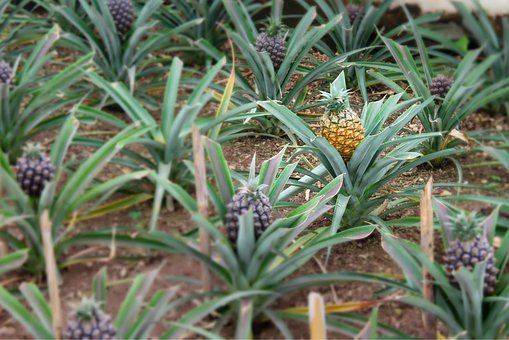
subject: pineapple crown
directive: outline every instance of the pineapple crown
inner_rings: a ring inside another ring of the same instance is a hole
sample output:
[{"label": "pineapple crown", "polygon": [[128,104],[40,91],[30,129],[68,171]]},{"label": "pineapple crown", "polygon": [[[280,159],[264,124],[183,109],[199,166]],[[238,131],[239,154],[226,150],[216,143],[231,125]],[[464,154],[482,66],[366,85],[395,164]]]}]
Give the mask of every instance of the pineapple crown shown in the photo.
[{"label": "pineapple crown", "polygon": [[0,59],[0,67],[4,69],[4,72],[7,71],[12,73],[12,69],[9,63],[7,63],[4,59]]},{"label": "pineapple crown", "polygon": [[265,191],[268,185],[264,184],[259,185],[259,178],[256,174],[256,152],[252,158],[250,166],[250,170],[248,179],[240,180],[242,185],[240,189],[246,192],[253,198],[259,198],[261,192]]},{"label": "pineapple crown", "polygon": [[7,63],[4,59],[0,59],[0,64],[2,67],[6,67],[11,68],[8,62]]},{"label": "pineapple crown", "polygon": [[244,192],[246,196],[253,200],[257,200],[261,199],[263,191],[266,186],[267,185],[262,185],[254,187],[249,187],[245,186],[241,187],[238,192]]},{"label": "pineapple crown", "polygon": [[280,22],[278,21],[272,21],[272,20],[260,30],[265,31],[268,36],[272,37],[276,36],[278,34],[282,33],[286,30],[286,26]]},{"label": "pineapple crown", "polygon": [[477,216],[476,212],[469,212],[461,211],[455,216],[450,218],[450,229],[452,233],[453,238],[459,240],[463,242],[471,240],[482,233],[482,222]]},{"label": "pineapple crown", "polygon": [[453,81],[454,80],[453,76],[447,75],[449,74],[442,73],[440,74],[439,74],[432,78],[435,79],[440,78],[449,80]]},{"label": "pineapple crown", "polygon": [[38,160],[36,159],[41,159],[44,154],[44,149],[40,143],[27,143],[27,145],[23,147],[23,153],[24,157],[31,159]]},{"label": "pineapple crown", "polygon": [[329,112],[340,112],[348,107],[347,102],[348,94],[348,90],[344,89],[335,90],[332,86],[330,92],[321,91],[321,96],[325,98],[325,104]]},{"label": "pineapple crown", "polygon": [[80,303],[75,306],[75,317],[80,320],[90,320],[96,317],[100,310],[100,303],[96,301],[94,297],[83,297]]}]

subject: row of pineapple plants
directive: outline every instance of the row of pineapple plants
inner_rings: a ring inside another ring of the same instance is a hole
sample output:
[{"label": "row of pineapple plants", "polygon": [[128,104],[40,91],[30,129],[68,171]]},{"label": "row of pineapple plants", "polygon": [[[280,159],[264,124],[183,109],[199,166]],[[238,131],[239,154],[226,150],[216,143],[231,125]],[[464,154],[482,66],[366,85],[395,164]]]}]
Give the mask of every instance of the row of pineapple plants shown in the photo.
[{"label": "row of pineapple plants", "polygon": [[[450,246],[445,264],[446,276],[436,272],[438,282],[446,277],[451,283],[444,296],[464,296],[451,302],[436,301],[436,305],[419,298],[420,283],[417,271],[431,264],[417,253],[401,257],[402,246],[391,242],[391,222],[383,217],[417,204],[418,187],[403,188],[397,193],[381,194],[382,187],[405,172],[427,163],[439,165],[447,158],[459,167],[457,156],[469,150],[456,147],[468,139],[507,141],[505,134],[465,136],[456,130],[469,114],[490,104],[498,108],[508,99],[507,79],[495,79],[499,58],[506,55],[502,40],[493,40],[500,50],[483,48],[468,52],[420,25],[436,20],[436,14],[413,19],[407,11],[408,22],[385,34],[375,28],[392,1],[383,1],[377,8],[370,0],[364,5],[316,2],[321,11],[300,1],[306,12],[293,29],[284,25],[283,1],[270,2],[270,19],[265,26],[251,18],[265,7],[253,2],[218,1],[189,4],[179,2],[113,0],[105,1],[76,1],[30,2],[56,25],[46,33],[40,33],[41,19],[20,4],[0,3],[6,24],[1,47],[14,63],[0,62],[3,137],[1,165],[2,185],[2,238],[10,250],[2,262],[2,274],[21,269],[39,277],[48,264],[43,248],[41,221],[45,211],[49,212],[57,266],[66,265],[65,252],[75,245],[108,244],[114,237],[117,244],[185,254],[196,259],[221,281],[217,288],[199,296],[205,303],[189,311],[159,335],[170,339],[190,331],[211,338],[220,336],[230,320],[236,323],[236,338],[252,337],[254,320],[270,320],[285,338],[296,337],[284,321],[289,318],[302,319],[302,314],[275,309],[272,304],[284,294],[322,284],[356,280],[380,283],[409,292],[404,300],[440,317],[453,337],[504,337],[504,326],[492,330],[489,326],[507,323],[503,304],[493,317],[480,315],[487,327],[468,328],[472,310],[493,300],[488,295],[504,297],[505,252],[495,258],[491,244],[496,229],[460,215],[444,231]],[[360,273],[333,272],[289,278],[294,272],[321,251],[330,254],[332,247],[375,234],[380,233],[391,254],[409,279],[408,283]],[[150,304],[150,310],[133,312],[128,323],[119,311],[114,327],[99,307],[106,297],[102,294],[97,302],[86,300],[62,336],[71,338],[146,337],[176,303]],[[288,138],[292,146],[263,164],[257,175],[253,160],[247,179],[228,167],[218,143],[258,134]],[[23,284],[20,289],[36,318],[5,288],[0,303],[36,337],[61,337],[51,326],[50,308],[42,303],[39,288]],[[109,228],[83,233],[65,227],[150,200],[154,203],[148,230],[132,228],[118,232]],[[161,209],[172,209],[177,204],[189,211],[198,228],[210,236],[214,253],[212,257],[197,250],[196,237],[180,237],[156,230]],[[194,124],[204,136],[208,157],[208,196],[216,214],[205,217],[191,193],[198,169],[190,136]],[[341,313],[328,319],[328,327],[354,337],[363,327],[362,316]],[[55,75],[40,74],[60,48],[84,55]],[[100,121],[121,132],[106,141],[79,135],[79,126]],[[47,156],[38,145],[28,143],[37,133],[50,130],[58,131]],[[367,85],[384,84],[397,94],[369,103]],[[71,145],[92,147],[96,150],[89,159],[65,161]],[[202,55],[205,64],[201,70],[186,69],[176,53],[186,60],[186,52]],[[105,180],[97,175],[112,163],[129,169],[129,173]],[[452,48],[460,57],[452,58],[437,47],[424,47],[424,37]],[[361,108],[350,105],[349,94],[357,87],[367,103]],[[330,83],[317,101],[309,90],[316,81]],[[198,322],[221,311],[212,329],[201,329]],[[225,31],[233,43],[236,57],[229,58],[223,44]],[[199,116],[206,106],[216,100],[219,105],[215,116]],[[17,33],[42,37],[32,50]],[[208,9],[226,19],[222,25],[214,26],[206,15]],[[292,199],[307,189],[314,194],[305,204],[297,204]],[[492,147],[490,154],[507,167],[507,153]],[[496,36],[483,11],[478,12],[481,28]],[[434,74],[434,68],[457,68],[453,78]],[[301,113],[321,106],[326,110],[319,120]],[[426,132],[414,133],[405,129],[416,117]],[[509,206],[506,198],[477,197],[481,201]],[[381,335],[406,336],[388,326],[379,325]],[[322,63],[308,53],[313,47],[330,57]],[[471,24],[477,19],[461,5],[456,6]],[[327,226],[309,228],[322,215],[327,217]],[[447,318],[450,309],[468,308],[466,313],[453,312],[455,319]],[[146,152],[134,152],[128,145],[141,145]],[[304,161],[308,155],[319,160],[318,166]],[[336,47],[323,43],[329,34]],[[251,79],[242,71],[247,67],[252,73]],[[467,305],[474,295],[477,305]],[[134,324],[139,333],[126,329]],[[184,99],[178,89],[187,89]],[[125,313],[133,306],[125,302]],[[403,261],[416,257],[410,265]],[[359,302],[354,310],[367,305]],[[482,52],[486,59],[477,62]],[[215,82],[219,76],[228,81]],[[21,63],[21,54],[29,57]]]}]

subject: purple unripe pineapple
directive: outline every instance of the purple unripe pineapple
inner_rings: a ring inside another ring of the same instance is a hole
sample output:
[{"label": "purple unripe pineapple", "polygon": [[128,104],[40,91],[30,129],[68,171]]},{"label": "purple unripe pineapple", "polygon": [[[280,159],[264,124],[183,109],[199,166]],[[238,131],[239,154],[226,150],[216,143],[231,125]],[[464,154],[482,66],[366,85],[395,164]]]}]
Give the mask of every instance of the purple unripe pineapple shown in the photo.
[{"label": "purple unripe pineapple", "polygon": [[231,202],[227,205],[226,222],[226,226],[229,239],[234,243],[236,242],[238,235],[240,226],[239,223],[239,217],[245,213],[251,208],[253,212],[253,218],[255,233],[255,238],[258,239],[262,234],[271,224],[272,207],[267,196],[259,190],[252,191],[246,188],[242,188],[234,195]]},{"label": "purple unripe pineapple", "polygon": [[108,0],[107,5],[109,9],[114,22],[118,32],[123,35],[127,33],[131,28],[134,21],[134,13],[133,4],[131,0]]},{"label": "purple unripe pineapple", "polygon": [[446,97],[451,88],[454,83],[454,80],[448,77],[444,76],[438,76],[434,78],[433,78],[430,84],[430,92],[431,94],[439,97],[444,98]]},{"label": "purple unripe pineapple", "polygon": [[15,167],[16,180],[24,192],[28,195],[34,197],[39,197],[41,194],[46,184],[53,178],[54,170],[51,160],[44,154],[40,145],[38,144],[28,144],[24,149],[24,155],[17,160]]},{"label": "purple unripe pineapple", "polygon": [[463,268],[472,271],[478,262],[486,261],[484,281],[484,290],[485,294],[492,294],[496,288],[498,271],[493,248],[489,243],[486,237],[482,233],[481,223],[476,218],[475,212],[467,214],[463,211],[450,220],[450,228],[454,239],[451,241],[444,257],[444,263],[449,281],[454,285],[458,284],[455,278],[455,272]]},{"label": "purple unripe pineapple", "polygon": [[286,55],[286,44],[285,40],[286,36],[281,32],[281,25],[271,24],[265,31],[258,35],[255,46],[257,52],[267,52],[272,62],[274,69],[278,69],[281,65]]},{"label": "purple unripe pineapple", "polygon": [[5,60],[0,60],[0,84],[4,84],[11,85],[11,87],[14,83],[14,76],[13,71],[9,64],[4,61]]}]

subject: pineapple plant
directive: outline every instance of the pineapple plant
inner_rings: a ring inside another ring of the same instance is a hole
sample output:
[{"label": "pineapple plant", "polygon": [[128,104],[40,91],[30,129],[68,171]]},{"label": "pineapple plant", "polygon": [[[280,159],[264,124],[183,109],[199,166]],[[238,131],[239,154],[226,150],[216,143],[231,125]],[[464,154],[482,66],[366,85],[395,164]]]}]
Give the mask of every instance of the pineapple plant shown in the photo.
[{"label": "pineapple plant", "polygon": [[[326,183],[330,177],[334,178],[342,174],[344,178],[341,200],[346,209],[340,220],[335,225],[335,229],[358,226],[368,221],[376,220],[387,213],[380,208],[387,201],[394,198],[394,194],[380,194],[379,190],[388,182],[412,168],[438,157],[456,154],[457,150],[444,150],[425,157],[418,151],[422,144],[439,133],[423,133],[417,136],[406,136],[401,134],[407,124],[424,110],[431,103],[433,97],[421,102],[418,98],[402,100],[404,93],[399,93],[385,99],[366,103],[362,109],[360,121],[355,118],[353,113],[345,116],[345,120],[335,126],[333,118],[339,122],[342,117],[329,113],[321,120],[325,122],[331,121],[328,125],[323,124],[322,131],[315,132],[309,124],[286,107],[272,101],[259,102],[259,105],[294,132],[304,146],[296,151],[296,156],[306,152],[318,158],[320,164],[309,169],[314,174],[300,179],[299,185],[285,190],[281,196],[286,199],[309,188],[317,192],[320,188],[315,185],[317,178]],[[329,111],[334,113],[350,106],[348,98],[345,94],[347,89],[345,72],[341,72],[331,85],[330,93],[333,99],[339,97],[343,100],[334,100]],[[404,202],[413,188],[401,193],[401,198]],[[390,124],[386,121],[393,115],[398,115]],[[401,208],[396,206],[389,208],[393,211]],[[334,127],[330,132],[325,127]]]},{"label": "pineapple plant", "polygon": [[[323,62],[314,58],[308,58],[310,50],[319,44],[321,39],[335,26],[341,23],[341,17],[339,13],[322,25],[313,26],[317,11],[315,7],[311,7],[300,19],[294,29],[285,29],[282,12],[283,0],[271,0],[271,15],[264,31],[257,29],[258,24],[242,2],[230,0],[223,0],[224,4],[234,27],[226,30],[245,62],[239,67],[248,67],[253,70],[252,77],[247,77],[246,73],[237,68],[235,85],[237,89],[232,96],[232,103],[239,107],[261,100],[278,100],[298,114],[306,105],[309,85],[318,79],[326,77],[336,69],[338,61],[344,61],[344,56],[340,55],[332,56],[327,61]],[[246,121],[252,122],[249,126],[244,118],[236,120],[237,129],[248,127],[257,132],[277,136],[285,135],[293,141],[297,140],[293,132],[271,115],[265,114],[255,114]],[[216,53],[218,57],[222,57],[223,53]],[[206,51],[211,51],[207,46]]]},{"label": "pineapple plant", "polygon": [[22,148],[29,139],[40,133],[60,126],[68,114],[68,110],[61,109],[83,98],[83,94],[75,92],[68,88],[77,82],[82,76],[82,67],[86,67],[94,54],[90,53],[57,72],[47,72],[41,76],[43,67],[55,62],[56,51],[52,48],[62,35],[59,26],[54,26],[33,45],[23,48],[30,51],[25,58],[19,57],[12,68],[4,61],[0,61],[0,125],[0,150],[9,155],[9,163],[14,164],[22,153]]},{"label": "pineapple plant", "polygon": [[[18,300],[19,295],[0,285],[0,304],[2,311],[8,313],[33,335],[33,339],[56,339],[89,340],[96,339],[100,340],[115,339],[149,339],[154,338],[151,333],[167,314],[168,306],[172,304],[178,288],[151,290],[161,270],[162,265],[157,268],[129,279],[133,283],[126,287],[126,292],[117,311],[116,315],[110,315],[105,311],[108,300],[107,291],[112,282],[108,280],[107,268],[103,267],[92,279],[91,292],[74,306],[74,311],[67,317],[67,324],[60,323],[59,327],[52,327],[52,319],[55,312],[55,301],[47,301],[43,292],[37,285],[31,282],[24,282],[19,287],[24,303]],[[55,333],[60,329],[60,334]]]},{"label": "pineapple plant", "polygon": [[348,161],[358,146],[364,139],[364,130],[361,120],[355,111],[348,106],[346,101],[348,94],[347,90],[343,89],[336,91],[332,85],[330,93],[322,92],[322,96],[325,97],[327,112],[320,118],[320,130],[319,134],[327,140],[341,155],[344,160]]},{"label": "pineapple plant", "polygon": [[108,0],[107,5],[114,22],[117,30],[120,34],[125,35],[131,28],[133,24],[135,18],[132,0]]},{"label": "pineapple plant", "polygon": [[9,64],[4,61],[5,60],[0,60],[0,84],[11,85],[15,84],[14,83],[13,71]]},{"label": "pineapple plant", "polygon": [[79,340],[92,339],[102,339],[106,340],[111,339],[115,339],[116,331],[112,323],[112,320],[110,315],[102,311],[100,304],[92,297],[84,297],[80,303],[75,306],[73,317],[67,324],[63,338],[66,339],[75,339]]},{"label": "pineapple plant", "polygon": [[[423,195],[423,199],[427,199],[429,210],[433,205],[438,221],[446,254],[442,262],[434,251],[433,235],[429,235],[418,244],[398,237],[392,234],[388,225],[380,220],[383,248],[399,266],[405,275],[405,280],[394,279],[386,280],[386,276],[375,275],[376,279],[370,278],[370,282],[377,281],[392,288],[403,289],[406,293],[397,301],[411,305],[437,317],[447,331],[446,338],[469,339],[506,339],[509,332],[507,325],[509,318],[507,311],[507,302],[509,297],[508,274],[506,269],[509,258],[507,247],[509,240],[509,233],[497,228],[504,225],[498,218],[500,207],[494,209],[490,215],[480,218],[478,213],[464,211],[445,201]],[[497,234],[501,245],[496,249],[491,245]],[[433,221],[430,217],[429,229],[434,230]],[[428,244],[427,252],[422,246],[423,241]],[[423,284],[425,278],[423,272],[427,273],[427,284]]]},{"label": "pineapple plant", "polygon": [[[428,142],[423,144],[422,151],[427,154],[457,146],[464,142],[450,133],[461,127],[461,122],[478,109],[493,102],[498,101],[509,95],[509,78],[488,85],[486,74],[497,63],[498,55],[492,55],[486,58],[481,58],[482,47],[466,52],[459,62],[451,78],[443,76],[435,76],[435,68],[440,66],[441,60],[436,58],[433,50],[425,46],[424,38],[426,38],[406,7],[403,7],[408,18],[413,35],[419,51],[420,61],[415,58],[410,48],[386,37],[381,37],[399,67],[395,73],[389,76],[374,71],[373,76],[396,92],[405,92],[399,84],[392,79],[397,74],[404,76],[413,92],[413,97],[420,97],[424,99],[434,98],[433,102],[418,117],[425,132],[441,132],[435,137],[431,138]],[[439,158],[434,161],[434,165],[440,165],[443,160]],[[411,94],[405,93],[403,99],[413,98]],[[477,64],[476,59],[481,59]]]},{"label": "pineapple plant", "polygon": [[441,75],[439,75],[431,80],[429,87],[430,87],[430,91],[431,95],[434,95],[439,97],[444,98],[446,97],[451,88],[454,83],[454,81],[452,78]]},{"label": "pineapple plant", "polygon": [[24,155],[17,160],[15,168],[15,174],[17,182],[25,193],[30,196],[36,197],[40,196],[47,183],[52,180],[54,171],[53,165],[48,156],[44,153],[40,144],[36,144],[28,143],[24,150]]},{"label": "pineapple plant", "polygon": [[[243,2],[231,0],[222,0],[234,27],[227,27],[227,34],[232,40],[245,62],[241,67],[248,67],[253,70],[253,79],[248,79],[242,71],[236,73],[238,91],[233,92],[232,102],[238,106],[258,100],[280,100],[284,104],[293,108],[302,105],[307,95],[306,87],[315,80],[330,74],[331,70],[337,67],[337,62],[344,56],[334,56],[324,63],[319,62],[312,58],[306,59],[306,65],[303,61],[309,53],[332,28],[340,23],[342,17],[339,13],[322,25],[312,26],[318,11],[313,7],[303,14],[295,28],[290,30],[285,28],[282,18],[283,0],[270,0],[271,14],[267,24],[263,29],[256,29],[259,25]],[[264,132],[273,127],[270,117],[255,117],[256,121],[260,123]],[[217,59],[222,58],[223,53],[217,53]],[[313,70],[313,77],[308,74]],[[310,76],[299,77],[306,74]],[[211,51],[207,46],[206,51]]]},{"label": "pineapple plant", "polygon": [[[318,44],[328,31],[341,22],[340,13],[323,25],[312,26],[317,11],[315,7],[309,9],[300,19],[295,28],[286,30],[282,18],[283,0],[271,0],[271,16],[263,32],[257,29],[258,23],[254,21],[247,8],[237,1],[229,0],[224,0],[224,4],[235,28],[226,30],[239,51],[246,66],[253,70],[253,77],[249,78],[237,68],[235,85],[238,90],[233,92],[232,103],[240,107],[261,100],[275,100],[280,101],[295,112],[299,112],[306,104],[306,100],[308,96],[308,86],[317,79],[328,76],[344,56],[334,56],[323,63],[315,58],[306,58],[312,48]],[[237,126],[245,129],[247,125],[251,130],[271,135],[278,136],[287,135],[292,141],[296,140],[293,132],[271,115],[263,114],[256,114],[247,121],[254,122],[248,125],[245,119],[238,119]]]},{"label": "pineapple plant", "polygon": [[257,36],[255,45],[256,51],[260,53],[264,52],[268,53],[273,65],[275,70],[279,69],[286,55],[286,35],[283,31],[283,26],[280,24],[274,22],[270,24],[269,23],[268,27]]},{"label": "pineapple plant", "polygon": [[[37,146],[27,146],[25,155],[19,160],[14,168],[8,163],[8,155],[0,151],[0,177],[2,181],[3,194],[0,198],[0,210],[4,216],[20,216],[10,222],[10,228],[1,230],[0,241],[4,243],[7,250],[13,251],[26,249],[30,251],[24,263],[20,263],[18,268],[35,276],[40,276],[44,270],[45,260],[42,244],[42,218],[47,208],[49,213],[47,218],[51,224],[55,239],[53,243],[56,259],[60,262],[64,256],[65,250],[86,233],[81,232],[71,236],[67,232],[67,222],[71,216],[77,220],[93,218],[95,209],[100,209],[117,200],[111,198],[111,194],[128,183],[141,179],[147,175],[148,171],[136,171],[110,179],[100,183],[96,181],[97,176],[115,155],[121,151],[121,146],[129,143],[132,139],[146,134],[149,129],[136,126],[127,127],[106,142],[101,141],[101,145],[88,159],[66,162],[69,148],[78,130],[79,120],[71,114],[63,123],[60,130],[53,143],[48,156],[42,155]],[[118,208],[106,209],[104,213],[116,211]],[[111,235],[111,231],[106,231],[104,235]]]},{"label": "pineapple plant", "polygon": [[[162,0],[148,0],[141,3],[138,18],[135,14],[132,0],[79,0],[79,7],[61,6],[54,7],[54,12],[62,23],[73,28],[66,31],[66,35],[72,43],[72,47],[83,53],[87,53],[91,50],[95,51],[94,56],[94,64],[105,78],[112,82],[122,82],[128,87],[131,93],[137,92],[141,98],[156,106],[155,100],[151,96],[151,88],[159,86],[166,69],[166,63],[154,63],[153,53],[170,48],[179,50],[179,45],[174,38],[185,35],[186,31],[199,24],[198,20],[183,24],[173,29],[155,30],[158,21],[150,20],[162,4]],[[108,97],[86,82],[79,84],[84,87],[83,92],[91,92],[96,94],[95,100],[103,106],[109,106]],[[137,80],[142,77],[148,77],[152,80],[147,84],[137,84]]]},{"label": "pineapple plant", "polygon": [[[273,217],[275,213],[274,208],[278,201],[278,196],[283,188],[281,183],[286,183],[297,164],[288,164],[279,175],[277,170],[281,165],[283,155],[286,149],[283,149],[280,153],[263,163],[258,174],[256,174],[256,154],[252,158],[247,178],[243,176],[234,176],[238,183],[237,187],[234,183],[228,169],[221,167],[214,167],[215,182],[225,184],[228,188],[217,188],[222,200],[214,202],[217,211],[221,212],[221,221],[226,230],[226,236],[234,246],[245,238],[238,236],[243,233],[241,225],[242,216],[252,212],[253,231],[251,236],[254,241],[259,240],[274,221]],[[225,159],[219,144],[210,139],[206,139],[206,144],[212,164]]]},{"label": "pineapple plant", "polygon": [[[207,233],[211,241],[211,254],[205,254],[197,250],[196,240],[188,240],[160,231],[149,233],[154,241],[167,243],[166,249],[176,249],[200,262],[217,277],[206,297],[206,302],[199,305],[170,326],[160,337],[166,339],[182,338],[191,326],[197,326],[212,313],[219,313],[221,322],[212,331],[223,332],[226,325],[236,324],[235,339],[252,339],[257,320],[266,320],[278,325],[284,316],[273,317],[275,301],[282,296],[302,288],[335,282],[340,275],[324,274],[300,276],[291,275],[303,264],[309,261],[321,250],[334,245],[369,236],[374,230],[374,226],[364,226],[332,235],[328,227],[319,227],[308,233],[304,232],[308,226],[333,208],[332,201],[342,186],[342,176],[336,177],[306,202],[296,204],[281,200],[282,189],[292,185],[289,181],[297,168],[297,163],[283,162],[283,156],[287,148],[263,163],[255,177],[255,156],[251,162],[248,179],[240,173],[229,168],[220,144],[208,138],[203,139],[210,160],[211,176],[206,182],[216,184],[208,186],[209,198],[215,209],[216,213],[206,217],[199,213],[196,200],[184,190],[168,180],[152,174],[155,179],[162,182],[169,191],[177,194],[176,198],[190,213],[201,230]],[[247,181],[252,191],[265,194],[272,207],[288,208],[284,216],[274,213],[276,217],[258,238],[255,234],[257,219],[256,210],[248,209],[238,217],[238,235],[235,243],[231,242],[228,235],[219,231],[228,219],[228,205],[236,195],[244,190]],[[292,339],[292,330],[283,332],[285,338]],[[235,191],[235,182],[240,179],[240,188]],[[197,315],[191,319],[188,315]]]}]

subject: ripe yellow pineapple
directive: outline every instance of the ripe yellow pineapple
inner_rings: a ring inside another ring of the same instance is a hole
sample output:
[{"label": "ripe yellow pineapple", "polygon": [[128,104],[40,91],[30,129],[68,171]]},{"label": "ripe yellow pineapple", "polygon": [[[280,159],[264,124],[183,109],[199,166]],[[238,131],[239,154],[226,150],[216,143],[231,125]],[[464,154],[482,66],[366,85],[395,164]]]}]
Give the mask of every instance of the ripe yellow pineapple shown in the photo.
[{"label": "ripe yellow pineapple", "polygon": [[344,160],[348,161],[357,147],[363,141],[365,132],[361,120],[356,113],[346,103],[346,99],[348,95],[347,91],[342,91],[336,94],[328,93],[321,93],[326,98],[327,106],[327,112],[320,118],[320,135],[326,139],[330,144],[338,150]]}]

